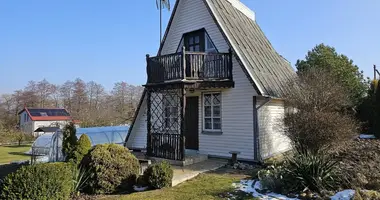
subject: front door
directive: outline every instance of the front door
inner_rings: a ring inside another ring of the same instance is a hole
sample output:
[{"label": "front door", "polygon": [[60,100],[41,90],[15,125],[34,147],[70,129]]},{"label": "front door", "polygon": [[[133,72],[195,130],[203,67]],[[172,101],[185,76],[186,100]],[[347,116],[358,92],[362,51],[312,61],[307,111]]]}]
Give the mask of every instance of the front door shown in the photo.
[{"label": "front door", "polygon": [[198,97],[187,97],[186,99],[185,120],[185,145],[186,149],[188,149],[199,150],[199,143],[198,122]]}]

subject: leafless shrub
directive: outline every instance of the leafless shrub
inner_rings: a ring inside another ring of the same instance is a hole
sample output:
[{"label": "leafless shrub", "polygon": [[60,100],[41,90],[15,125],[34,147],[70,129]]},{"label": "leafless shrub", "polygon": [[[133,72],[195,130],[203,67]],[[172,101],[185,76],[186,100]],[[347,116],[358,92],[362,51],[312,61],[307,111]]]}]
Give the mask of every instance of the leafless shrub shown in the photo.
[{"label": "leafless shrub", "polygon": [[284,119],[286,128],[285,133],[289,138],[298,152],[304,152],[306,151],[317,152],[321,150],[329,150],[333,149],[343,142],[351,138],[356,134],[357,124],[346,109],[350,106],[349,96],[338,81],[327,72],[319,70],[311,70],[299,74],[299,77],[289,83],[291,89],[285,98],[285,105],[288,111],[290,110],[293,112],[287,112]]}]

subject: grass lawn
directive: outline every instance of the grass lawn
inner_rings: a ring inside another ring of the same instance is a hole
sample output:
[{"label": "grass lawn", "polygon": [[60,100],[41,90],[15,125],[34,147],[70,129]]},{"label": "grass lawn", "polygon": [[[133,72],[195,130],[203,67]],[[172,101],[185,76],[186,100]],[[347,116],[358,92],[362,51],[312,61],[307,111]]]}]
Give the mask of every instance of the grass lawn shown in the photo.
[{"label": "grass lawn", "polygon": [[195,178],[172,188],[168,188],[160,190],[156,190],[144,192],[134,193],[129,195],[111,196],[104,197],[98,199],[105,200],[139,200],[144,199],[165,200],[191,200],[189,199],[204,200],[229,199],[229,193],[233,193],[237,200],[245,200],[254,199],[251,195],[243,193],[238,192],[234,192],[234,188],[233,188],[231,183],[238,182],[242,179],[249,177],[250,176],[238,174],[233,174],[220,171],[216,171],[199,175]]},{"label": "grass lawn", "polygon": [[23,145],[19,146],[15,145],[16,146],[0,146],[0,164],[6,164],[12,162],[10,161],[15,161],[26,160],[30,159],[30,156],[24,155],[23,153],[29,150],[31,145]]}]

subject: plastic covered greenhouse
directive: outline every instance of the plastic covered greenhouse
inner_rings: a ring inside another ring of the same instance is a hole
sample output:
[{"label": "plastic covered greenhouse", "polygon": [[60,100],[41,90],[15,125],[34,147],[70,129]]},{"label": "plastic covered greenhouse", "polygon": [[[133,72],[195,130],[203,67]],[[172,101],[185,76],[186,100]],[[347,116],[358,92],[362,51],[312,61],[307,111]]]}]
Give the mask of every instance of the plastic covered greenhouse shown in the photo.
[{"label": "plastic covered greenhouse", "polygon": [[[42,135],[36,139],[28,153],[36,157],[40,157],[37,159],[42,162],[53,162],[65,160],[62,154],[62,139],[63,137],[62,130],[58,130],[53,134],[46,134]],[[91,141],[92,146],[99,144],[113,143],[116,144],[124,145],[125,140],[129,130],[129,126],[112,126],[108,127],[104,127],[82,128],[76,128],[76,135],[78,139],[83,134],[88,135]]]}]

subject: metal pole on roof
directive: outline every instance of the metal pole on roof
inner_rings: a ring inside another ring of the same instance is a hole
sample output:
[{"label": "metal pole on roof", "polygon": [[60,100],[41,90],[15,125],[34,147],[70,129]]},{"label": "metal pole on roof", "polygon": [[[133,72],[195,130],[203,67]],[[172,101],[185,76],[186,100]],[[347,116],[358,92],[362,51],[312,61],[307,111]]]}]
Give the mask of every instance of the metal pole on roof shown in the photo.
[{"label": "metal pole on roof", "polygon": [[375,81],[376,79],[376,73],[377,69],[376,71],[376,65],[373,65],[374,79]]}]

